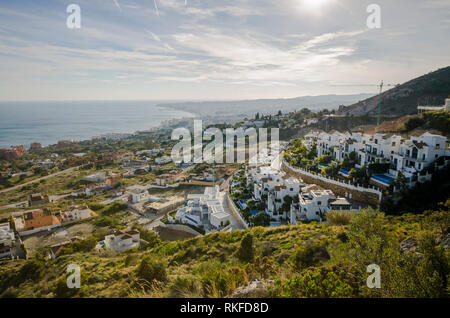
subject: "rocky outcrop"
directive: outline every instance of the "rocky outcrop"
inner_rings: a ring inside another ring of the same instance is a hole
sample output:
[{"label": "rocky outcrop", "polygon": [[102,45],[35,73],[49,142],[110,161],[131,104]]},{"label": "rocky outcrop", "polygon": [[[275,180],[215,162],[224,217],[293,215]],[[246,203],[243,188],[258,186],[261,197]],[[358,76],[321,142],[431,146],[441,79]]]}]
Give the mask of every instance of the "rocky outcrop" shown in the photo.
[{"label": "rocky outcrop", "polygon": [[404,240],[399,244],[399,251],[402,253],[415,252],[417,248],[417,243],[416,239],[412,238],[408,238]]},{"label": "rocky outcrop", "polygon": [[275,281],[267,280],[253,280],[253,281],[248,284],[248,285],[237,288],[235,292],[229,297],[233,298],[265,298],[269,297],[269,293],[268,289],[274,282]]}]

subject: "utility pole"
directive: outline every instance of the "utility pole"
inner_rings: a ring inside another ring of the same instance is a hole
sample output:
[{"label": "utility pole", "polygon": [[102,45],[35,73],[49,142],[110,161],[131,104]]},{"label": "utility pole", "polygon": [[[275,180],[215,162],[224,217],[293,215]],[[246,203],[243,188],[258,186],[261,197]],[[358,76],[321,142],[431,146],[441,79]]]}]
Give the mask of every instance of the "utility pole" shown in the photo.
[{"label": "utility pole", "polygon": [[379,126],[381,121],[381,110],[382,96],[382,92],[383,86],[384,84],[382,79],[380,86],[380,91],[378,105],[377,122],[377,126]]}]

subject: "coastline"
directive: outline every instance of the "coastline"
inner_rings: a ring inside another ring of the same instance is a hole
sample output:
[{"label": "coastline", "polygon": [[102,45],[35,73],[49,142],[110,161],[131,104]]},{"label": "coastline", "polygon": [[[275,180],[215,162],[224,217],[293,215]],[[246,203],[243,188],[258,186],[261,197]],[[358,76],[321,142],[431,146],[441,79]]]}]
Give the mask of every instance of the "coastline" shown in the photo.
[{"label": "coastline", "polygon": [[72,140],[80,142],[93,139],[98,136],[126,134],[130,135],[153,129],[158,129],[165,122],[173,120],[198,117],[195,113],[171,109],[156,101],[122,101],[112,102],[108,101],[80,102],[26,102],[14,103],[0,102],[0,148],[9,148],[10,146],[23,145],[27,148],[34,142],[38,142],[44,147],[55,144],[60,140]]}]

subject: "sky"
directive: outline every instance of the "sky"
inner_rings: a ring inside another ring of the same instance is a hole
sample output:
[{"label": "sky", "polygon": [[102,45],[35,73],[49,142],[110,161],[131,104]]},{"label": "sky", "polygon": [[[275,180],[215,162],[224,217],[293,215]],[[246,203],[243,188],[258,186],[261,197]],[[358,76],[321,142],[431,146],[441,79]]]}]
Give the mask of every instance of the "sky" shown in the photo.
[{"label": "sky", "polygon": [[[0,0],[0,101],[52,100],[224,100],[274,98],[288,98],[310,95],[368,93],[376,93],[378,82],[397,84],[450,65],[450,1],[446,0],[169,0],[118,0],[22,1]],[[66,10],[71,3],[79,5],[81,12],[81,28],[68,29],[66,22],[69,15]],[[378,4],[381,9],[381,28],[372,29],[367,26],[369,4]]]}]

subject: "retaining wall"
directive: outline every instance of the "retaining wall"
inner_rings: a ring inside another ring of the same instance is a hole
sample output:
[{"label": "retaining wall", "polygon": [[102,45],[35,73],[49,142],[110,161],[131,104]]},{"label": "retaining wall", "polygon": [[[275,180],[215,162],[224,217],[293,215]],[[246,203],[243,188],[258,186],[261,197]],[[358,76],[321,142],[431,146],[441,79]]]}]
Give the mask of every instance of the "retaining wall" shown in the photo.
[{"label": "retaining wall", "polygon": [[287,172],[292,173],[306,182],[312,184],[316,184],[324,188],[329,189],[339,196],[345,197],[356,201],[374,205],[378,205],[382,198],[382,190],[379,188],[374,186],[366,188],[362,186],[344,182],[312,172],[297,168],[293,168],[285,161],[283,161],[282,169]]}]

